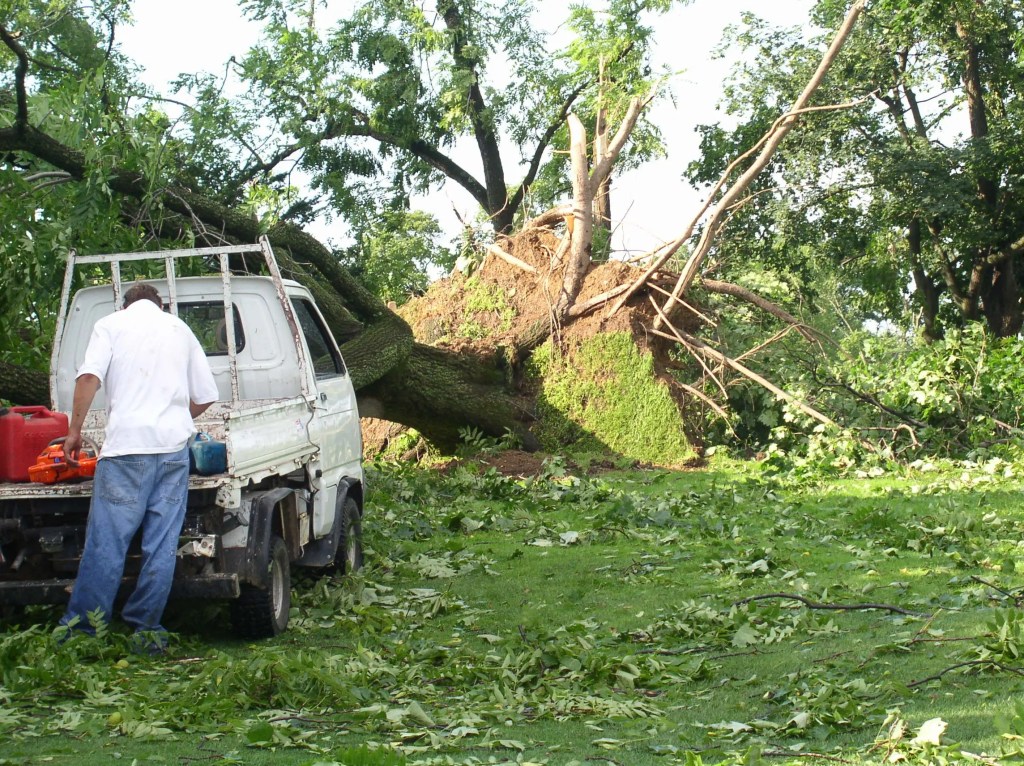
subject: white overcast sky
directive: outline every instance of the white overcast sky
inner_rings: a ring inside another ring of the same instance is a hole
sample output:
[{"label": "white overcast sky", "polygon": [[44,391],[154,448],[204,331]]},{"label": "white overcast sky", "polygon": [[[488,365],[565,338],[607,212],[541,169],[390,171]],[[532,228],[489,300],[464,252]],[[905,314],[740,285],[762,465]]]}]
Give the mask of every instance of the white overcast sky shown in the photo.
[{"label": "white overcast sky", "polygon": [[[777,26],[803,26],[814,0],[695,0],[690,6],[675,9],[660,21],[656,30],[656,61],[682,73],[672,83],[676,106],[664,101],[651,115],[664,134],[669,157],[614,179],[612,202],[616,228],[615,247],[640,253],[680,234],[702,200],[698,192],[688,187],[681,178],[681,171],[697,152],[698,138],[694,127],[719,120],[715,108],[729,62],[712,61],[710,54],[727,25],[739,22],[743,11],[749,11]],[[242,57],[258,30],[241,19],[235,0],[135,0],[135,26],[120,32],[121,51],[145,67],[148,84],[167,92],[167,83],[183,71],[220,72],[230,56]],[[477,209],[469,196],[451,184],[422,205],[436,214],[445,228],[457,232],[456,210],[469,221]],[[315,233],[341,243],[344,239],[343,223]],[[352,3],[331,1],[318,15],[325,22],[332,17],[330,6],[348,9]],[[564,17],[567,5],[558,2],[558,13]]]}]

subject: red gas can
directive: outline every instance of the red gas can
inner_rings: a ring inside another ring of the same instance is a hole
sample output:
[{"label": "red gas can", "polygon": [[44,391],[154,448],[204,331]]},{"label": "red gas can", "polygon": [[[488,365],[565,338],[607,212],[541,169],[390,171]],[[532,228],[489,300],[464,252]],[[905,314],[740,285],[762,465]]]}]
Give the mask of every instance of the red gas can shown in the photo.
[{"label": "red gas can", "polygon": [[28,468],[34,464],[41,453],[53,440],[68,435],[68,416],[62,413],[52,412],[43,406],[11,407],[8,412],[0,417],[0,482],[29,482]]}]

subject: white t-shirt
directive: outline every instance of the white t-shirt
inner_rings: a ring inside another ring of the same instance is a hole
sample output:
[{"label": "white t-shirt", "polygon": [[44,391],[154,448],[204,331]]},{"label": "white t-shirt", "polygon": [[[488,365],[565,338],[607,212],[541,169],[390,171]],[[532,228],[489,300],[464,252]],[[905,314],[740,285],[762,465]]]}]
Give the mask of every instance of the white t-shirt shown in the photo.
[{"label": "white t-shirt", "polygon": [[141,299],[124,309],[101,319],[95,325],[78,375],[91,374],[99,378],[105,391],[108,417],[101,457],[175,452],[183,448],[195,430],[189,408],[190,400],[200,404],[217,401],[218,391],[205,354],[191,330],[183,321],[163,311],[149,299]]}]

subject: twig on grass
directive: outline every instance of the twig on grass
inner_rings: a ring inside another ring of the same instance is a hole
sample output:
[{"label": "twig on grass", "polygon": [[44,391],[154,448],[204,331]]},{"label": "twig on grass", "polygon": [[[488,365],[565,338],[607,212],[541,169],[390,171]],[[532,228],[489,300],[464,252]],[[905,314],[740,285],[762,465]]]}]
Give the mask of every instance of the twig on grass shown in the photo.
[{"label": "twig on grass", "polygon": [[910,611],[893,605],[874,603],[852,604],[840,604],[815,602],[800,595],[787,593],[770,593],[745,598],[733,603],[733,607],[757,601],[773,599],[783,599],[794,600],[802,603],[807,607],[811,609],[844,611],[861,610],[882,610],[909,616],[922,617],[930,617],[929,614]]},{"label": "twig on grass", "polygon": [[970,579],[987,587],[1008,598],[1013,599],[1016,606],[1021,606],[1024,600],[1019,592],[1015,594],[1014,592],[1007,591],[988,581],[976,575],[971,575]]},{"label": "twig on grass", "polygon": [[935,675],[916,681],[911,682],[906,685],[908,689],[917,687],[923,685],[932,681],[941,680],[943,676],[955,670],[966,667],[985,666],[990,666],[997,669],[1019,675],[1024,676],[1024,669],[1009,666],[1002,663],[990,660],[973,660],[958,663],[944,669]]},{"label": "twig on grass", "polygon": [[761,753],[763,757],[769,757],[801,758],[808,759],[822,760],[831,762],[848,764],[854,762],[839,757],[821,753],[803,752],[780,750],[768,750]]},{"label": "twig on grass", "polygon": [[313,718],[296,714],[294,715],[285,715],[269,719],[268,720],[269,723],[274,723],[288,721],[297,721],[312,724],[337,724],[339,721],[326,718]]},{"label": "twig on grass", "polygon": [[756,648],[748,651],[725,653],[708,657],[711,661],[715,661],[729,658],[745,656],[759,656],[764,654]]}]

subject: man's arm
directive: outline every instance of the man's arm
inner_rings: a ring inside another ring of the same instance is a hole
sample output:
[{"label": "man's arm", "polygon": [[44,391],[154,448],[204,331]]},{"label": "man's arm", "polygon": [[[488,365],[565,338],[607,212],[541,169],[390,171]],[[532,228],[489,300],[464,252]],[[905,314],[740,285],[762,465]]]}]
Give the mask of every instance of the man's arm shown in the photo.
[{"label": "man's arm", "polygon": [[196,418],[204,412],[214,403],[213,401],[202,404],[198,404],[190,399],[189,409],[191,416],[194,420]]},{"label": "man's arm", "polygon": [[193,420],[206,411],[218,398],[218,391],[214,377],[207,358],[200,344],[193,334],[192,350],[190,354],[188,376],[190,400],[189,408]]},{"label": "man's arm", "polygon": [[79,453],[82,446],[82,436],[81,432],[85,417],[101,384],[100,378],[90,373],[84,373],[77,378],[74,392],[72,414],[69,426],[69,433],[65,440],[63,448],[66,461],[72,466],[78,466]]}]

